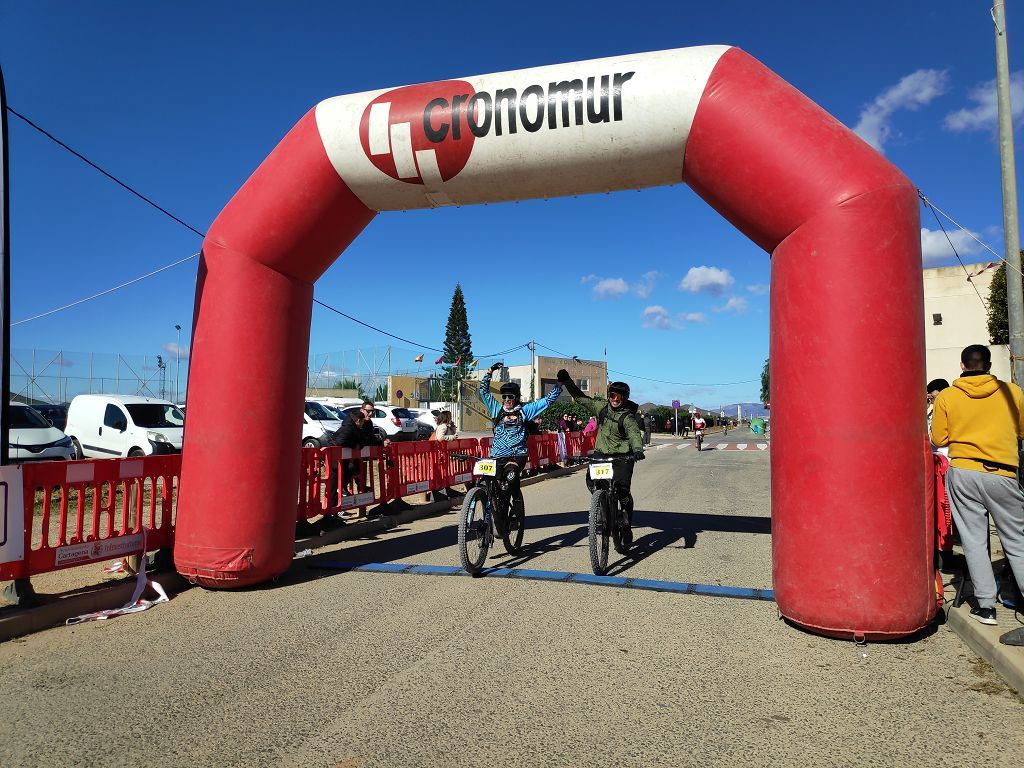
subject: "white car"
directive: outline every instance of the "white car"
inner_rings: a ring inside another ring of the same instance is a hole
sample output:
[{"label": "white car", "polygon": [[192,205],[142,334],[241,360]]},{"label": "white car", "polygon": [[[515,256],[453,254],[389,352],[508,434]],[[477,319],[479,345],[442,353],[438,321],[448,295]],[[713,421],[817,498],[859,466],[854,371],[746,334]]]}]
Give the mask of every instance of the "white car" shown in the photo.
[{"label": "white car", "polygon": [[441,411],[437,409],[429,410],[409,408],[408,411],[417,420],[417,429],[418,439],[422,440],[429,439],[430,435],[436,430],[437,424],[437,416]]},{"label": "white car", "polygon": [[[378,435],[381,439],[388,439],[393,441],[417,440],[417,422],[408,409],[384,404],[374,404],[375,410],[371,420]],[[345,408],[346,415],[360,407]]]},{"label": "white car", "polygon": [[182,449],[184,415],[172,402],[161,399],[139,396],[89,394],[76,396],[71,402],[65,431],[74,444],[76,458],[102,458],[178,454]]},{"label": "white car", "polygon": [[325,446],[327,438],[342,425],[338,415],[321,403],[311,400],[306,400],[304,405],[302,443],[303,447],[321,448]]},{"label": "white car", "polygon": [[21,403],[10,402],[8,407],[7,418],[9,430],[8,452],[10,461],[14,463],[49,460],[69,460],[74,458],[74,449],[72,440],[31,407]]}]

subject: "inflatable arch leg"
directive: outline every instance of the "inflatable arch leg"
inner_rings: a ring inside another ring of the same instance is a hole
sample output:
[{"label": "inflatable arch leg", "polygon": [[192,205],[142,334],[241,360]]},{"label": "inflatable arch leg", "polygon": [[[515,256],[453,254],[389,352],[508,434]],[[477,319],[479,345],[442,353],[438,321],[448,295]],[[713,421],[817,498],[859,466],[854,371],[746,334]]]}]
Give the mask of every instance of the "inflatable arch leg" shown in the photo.
[{"label": "inflatable arch leg", "polygon": [[[894,637],[916,632],[935,612],[921,447],[920,389],[925,375],[918,211],[914,187],[894,167],[808,99],[740,50],[718,46],[611,58],[340,97],[323,102],[301,120],[229,203],[207,235],[197,296],[175,558],[180,573],[209,586],[241,586],[266,580],[286,569],[291,559],[302,398],[313,283],[378,211],[509,200],[677,183],[681,179],[772,256],[771,349],[774,421],[772,462],[773,580],[781,613],[814,631],[841,636]],[[839,405],[853,414],[885,408],[885,435],[853,418],[840,424],[833,415]],[[232,391],[251,408],[221,408],[218,393]],[[232,472],[232,461],[245,461],[245,472]]]}]

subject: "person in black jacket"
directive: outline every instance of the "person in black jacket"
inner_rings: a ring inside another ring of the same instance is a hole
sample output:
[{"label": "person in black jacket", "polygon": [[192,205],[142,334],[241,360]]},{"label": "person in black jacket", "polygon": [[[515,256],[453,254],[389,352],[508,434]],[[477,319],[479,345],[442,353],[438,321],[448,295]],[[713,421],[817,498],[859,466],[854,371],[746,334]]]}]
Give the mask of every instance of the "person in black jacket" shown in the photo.
[{"label": "person in black jacket", "polygon": [[[362,411],[352,411],[342,423],[341,427],[333,432],[327,439],[327,446],[333,446],[359,450],[364,446],[364,428],[368,421]],[[328,482],[328,506],[335,506],[337,502],[338,480],[339,476],[344,476],[346,483],[346,489],[350,483],[352,492],[358,492],[360,476],[359,459],[344,459],[332,463],[330,475]]]}]

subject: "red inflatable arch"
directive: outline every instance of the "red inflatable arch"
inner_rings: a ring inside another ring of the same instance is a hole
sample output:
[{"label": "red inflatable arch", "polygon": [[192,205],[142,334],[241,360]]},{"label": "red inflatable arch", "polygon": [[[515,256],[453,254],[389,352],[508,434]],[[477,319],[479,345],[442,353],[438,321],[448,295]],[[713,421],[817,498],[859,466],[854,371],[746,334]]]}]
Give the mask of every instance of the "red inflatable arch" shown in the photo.
[{"label": "red inflatable arch", "polygon": [[[771,256],[773,586],[782,615],[819,633],[883,638],[910,634],[927,624],[935,612],[930,536],[926,521],[921,388],[924,381],[922,290],[916,189],[899,171],[828,114],[742,50],[711,46],[603,59],[342,96],[322,102],[302,118],[225,207],[205,239],[197,293],[188,399],[189,415],[177,520],[175,563],[181,574],[210,587],[237,587],[262,582],[284,571],[292,560],[301,412],[314,282],[379,211],[580,194],[685,182]],[[839,408],[849,415],[885,409],[884,435],[873,420],[834,417]],[[225,390],[253,408],[222,407]]]}]

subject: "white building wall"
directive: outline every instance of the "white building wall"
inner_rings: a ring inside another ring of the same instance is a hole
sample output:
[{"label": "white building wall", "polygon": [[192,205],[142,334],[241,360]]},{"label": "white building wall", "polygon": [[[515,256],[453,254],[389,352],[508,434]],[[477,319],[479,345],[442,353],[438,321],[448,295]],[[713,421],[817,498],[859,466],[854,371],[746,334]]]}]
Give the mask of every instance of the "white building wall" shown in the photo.
[{"label": "white building wall", "polygon": [[[1009,352],[1007,347],[988,345],[987,313],[982,298],[987,302],[989,289],[995,269],[990,269],[968,281],[964,268],[959,266],[923,269],[925,319],[926,381],[943,378],[951,382],[960,375],[960,355],[963,348],[971,344],[986,344],[992,352],[992,373],[1004,381],[1010,378]],[[985,263],[966,265],[967,272],[974,273],[984,268]]]}]

